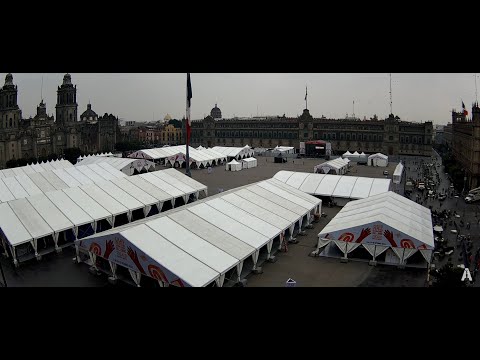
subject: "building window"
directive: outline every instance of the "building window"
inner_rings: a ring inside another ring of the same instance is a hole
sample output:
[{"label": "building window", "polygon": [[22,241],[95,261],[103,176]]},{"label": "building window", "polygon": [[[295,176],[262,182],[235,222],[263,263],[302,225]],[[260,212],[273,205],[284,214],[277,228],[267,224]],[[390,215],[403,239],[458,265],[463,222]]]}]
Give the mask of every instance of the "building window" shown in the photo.
[{"label": "building window", "polygon": [[393,140],[393,136],[391,134],[389,137],[390,142],[391,141]]},{"label": "building window", "polygon": [[306,132],[304,132],[304,138],[308,138],[308,133]]},{"label": "building window", "polygon": [[[352,134],[351,140],[352,139],[354,142],[356,139],[356,134]],[[361,139],[361,137],[358,138]]]}]

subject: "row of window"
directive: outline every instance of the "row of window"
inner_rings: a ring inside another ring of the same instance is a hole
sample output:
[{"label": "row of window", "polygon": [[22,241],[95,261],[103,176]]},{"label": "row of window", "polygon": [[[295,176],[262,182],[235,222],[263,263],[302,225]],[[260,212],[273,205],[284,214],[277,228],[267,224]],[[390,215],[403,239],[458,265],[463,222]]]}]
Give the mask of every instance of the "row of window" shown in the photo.
[{"label": "row of window", "polygon": [[214,127],[221,128],[261,128],[259,129],[268,128],[298,128],[298,123],[274,123],[270,124],[261,122],[263,123],[230,123],[232,124],[218,123]]},{"label": "row of window", "polygon": [[257,131],[217,131],[214,135],[218,138],[232,138],[230,137],[239,138],[263,138],[286,139],[298,139],[298,133],[289,132],[273,131],[274,132],[268,131],[261,132]]}]

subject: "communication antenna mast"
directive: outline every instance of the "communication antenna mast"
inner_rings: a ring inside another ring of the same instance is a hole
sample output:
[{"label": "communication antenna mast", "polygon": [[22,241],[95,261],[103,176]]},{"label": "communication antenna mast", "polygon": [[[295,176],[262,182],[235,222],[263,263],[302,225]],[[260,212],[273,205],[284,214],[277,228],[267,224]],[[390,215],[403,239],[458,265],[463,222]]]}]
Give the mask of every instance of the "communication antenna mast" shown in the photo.
[{"label": "communication antenna mast", "polygon": [[355,118],[355,109],[354,111],[355,108],[355,104],[353,99],[353,118]]},{"label": "communication antenna mast", "polygon": [[390,74],[390,113],[393,114],[392,103],[392,87],[391,72]]},{"label": "communication antenna mast", "polygon": [[43,76],[42,74],[41,87],[41,100],[43,103]]},{"label": "communication antenna mast", "polygon": [[475,91],[476,101],[478,105],[477,87],[477,76],[475,72]]}]

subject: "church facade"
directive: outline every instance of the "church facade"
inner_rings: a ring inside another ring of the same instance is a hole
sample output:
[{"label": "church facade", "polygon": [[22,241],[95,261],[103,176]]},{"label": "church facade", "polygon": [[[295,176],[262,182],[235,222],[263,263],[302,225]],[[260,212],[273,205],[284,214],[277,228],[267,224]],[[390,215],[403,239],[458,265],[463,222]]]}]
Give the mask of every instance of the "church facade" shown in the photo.
[{"label": "church facade", "polygon": [[9,73],[5,79],[5,84],[0,90],[0,168],[5,167],[7,161],[14,159],[44,157],[54,153],[61,157],[65,148],[77,148],[86,153],[104,151],[113,151],[119,135],[118,118],[111,114],[107,114],[99,117],[91,108],[90,104],[82,115],[78,116],[78,106],[76,96],[76,85],[72,84],[70,73],[64,76],[62,85],[58,87],[57,92],[56,116],[48,116],[45,104],[42,100],[37,109],[36,115],[27,119],[22,118],[22,112],[17,103],[18,89],[13,83],[13,76]]}]

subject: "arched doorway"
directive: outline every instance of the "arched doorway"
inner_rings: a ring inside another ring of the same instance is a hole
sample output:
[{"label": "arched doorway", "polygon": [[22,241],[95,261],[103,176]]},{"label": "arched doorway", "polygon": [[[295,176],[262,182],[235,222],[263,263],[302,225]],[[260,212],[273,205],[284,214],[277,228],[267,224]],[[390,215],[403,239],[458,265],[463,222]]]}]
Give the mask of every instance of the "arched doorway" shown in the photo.
[{"label": "arched doorway", "polygon": [[41,155],[42,157],[46,157],[47,156],[46,151],[45,147],[44,149],[43,147],[41,150]]},{"label": "arched doorway", "polygon": [[393,155],[393,146],[390,146],[388,149],[388,153],[389,155]]}]

